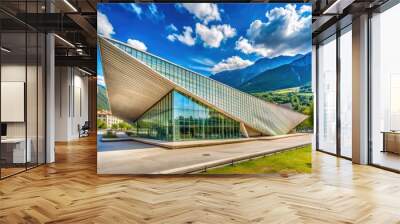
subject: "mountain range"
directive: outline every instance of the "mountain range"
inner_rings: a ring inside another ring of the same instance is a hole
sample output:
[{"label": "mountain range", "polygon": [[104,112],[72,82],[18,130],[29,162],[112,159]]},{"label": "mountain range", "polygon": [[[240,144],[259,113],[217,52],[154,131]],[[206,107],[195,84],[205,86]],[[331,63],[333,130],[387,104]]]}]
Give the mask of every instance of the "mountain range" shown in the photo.
[{"label": "mountain range", "polygon": [[210,78],[246,92],[260,92],[302,86],[309,84],[311,81],[311,52],[304,55],[300,54],[293,56],[280,56],[272,58],[262,58],[258,60],[252,65],[245,68],[221,72],[210,76]]}]

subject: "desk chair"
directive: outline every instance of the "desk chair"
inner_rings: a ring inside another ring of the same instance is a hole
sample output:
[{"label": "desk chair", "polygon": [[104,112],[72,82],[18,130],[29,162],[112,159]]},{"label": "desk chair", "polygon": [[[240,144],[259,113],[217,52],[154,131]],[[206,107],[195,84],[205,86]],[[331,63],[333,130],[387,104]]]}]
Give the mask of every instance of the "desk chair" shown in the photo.
[{"label": "desk chair", "polygon": [[84,125],[81,128],[79,124],[78,126],[79,136],[79,138],[81,137],[85,137],[89,136],[89,134],[90,126],[89,121],[85,121]]}]

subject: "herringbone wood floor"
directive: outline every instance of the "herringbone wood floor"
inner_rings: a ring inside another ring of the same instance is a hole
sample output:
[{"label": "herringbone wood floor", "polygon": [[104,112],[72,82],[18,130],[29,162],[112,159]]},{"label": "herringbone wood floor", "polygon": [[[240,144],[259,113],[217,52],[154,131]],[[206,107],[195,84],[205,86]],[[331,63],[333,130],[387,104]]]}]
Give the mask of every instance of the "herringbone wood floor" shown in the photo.
[{"label": "herringbone wood floor", "polygon": [[57,163],[40,167],[10,178],[0,181],[0,223],[173,223],[381,223],[400,223],[400,175],[370,167],[353,165],[348,161],[320,153],[314,153],[313,165],[314,173],[310,175],[297,175],[286,178],[275,175],[264,176],[208,177],[199,176],[189,177],[166,177],[100,176],[96,175],[96,151],[94,138],[87,139],[65,145],[57,145]]}]

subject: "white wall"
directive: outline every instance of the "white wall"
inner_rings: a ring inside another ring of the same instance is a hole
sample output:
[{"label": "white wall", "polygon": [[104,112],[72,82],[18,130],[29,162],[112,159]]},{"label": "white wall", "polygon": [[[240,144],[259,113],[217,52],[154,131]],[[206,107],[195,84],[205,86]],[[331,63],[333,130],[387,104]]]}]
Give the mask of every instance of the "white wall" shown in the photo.
[{"label": "white wall", "polygon": [[[26,69],[25,64],[21,65],[17,64],[3,64],[1,67],[1,80],[4,81],[12,81],[25,82]],[[7,136],[10,137],[25,137],[25,122],[8,122],[7,125]],[[1,108],[2,110],[6,110],[8,108]]]},{"label": "white wall", "polygon": [[[27,88],[27,107],[30,107],[27,112],[28,126],[28,138],[30,133],[29,129],[36,130],[36,122],[37,118],[36,111],[37,102],[36,96],[36,81],[31,76],[31,74],[36,73],[36,67],[32,66],[28,66],[17,64],[3,64],[1,68],[1,75],[2,73],[1,81],[10,82],[22,82],[26,83],[25,77],[26,75],[26,68],[28,73],[28,83],[29,87],[35,86],[35,88]],[[25,122],[7,122],[7,135],[10,137],[25,137]],[[7,108],[2,108],[2,110],[7,110]],[[36,137],[36,131],[35,134]]]},{"label": "white wall", "polygon": [[79,138],[78,125],[83,125],[88,119],[88,78],[84,76],[84,74],[75,68],[69,67],[56,67],[55,96],[55,141],[70,141]]},{"label": "white wall", "polygon": [[[18,113],[10,110],[23,110],[18,112],[20,113],[26,114],[26,120],[23,119],[21,122],[7,122],[7,137],[12,138],[24,138],[25,134],[29,140],[32,158],[31,162],[36,162],[37,158],[39,163],[44,163],[44,155],[45,145],[44,138],[45,132],[44,128],[45,124],[44,115],[44,83],[42,69],[43,68],[30,65],[25,66],[25,63],[4,63],[1,67],[1,82],[23,82],[26,86],[26,108],[25,106],[25,102],[23,102],[24,105],[18,109],[7,107],[2,107],[1,109],[3,113]],[[20,90],[20,94],[24,94],[24,90]],[[7,96],[2,95],[2,98]],[[2,90],[4,95],[3,89]]]}]

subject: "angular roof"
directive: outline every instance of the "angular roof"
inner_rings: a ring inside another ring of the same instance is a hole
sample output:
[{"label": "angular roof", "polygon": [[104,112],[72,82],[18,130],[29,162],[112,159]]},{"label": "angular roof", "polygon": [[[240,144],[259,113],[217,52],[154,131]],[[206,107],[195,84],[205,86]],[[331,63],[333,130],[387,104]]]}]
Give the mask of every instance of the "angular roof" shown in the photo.
[{"label": "angular roof", "polygon": [[171,90],[176,89],[194,98],[233,119],[243,123],[245,125],[266,135],[277,135],[286,134],[300,123],[307,118],[307,116],[276,104],[270,103],[209,78],[158,57],[149,53],[138,50],[124,43],[103,37],[98,38],[101,55],[104,77],[107,88],[111,109],[114,115],[126,120],[131,121],[135,120]]}]

